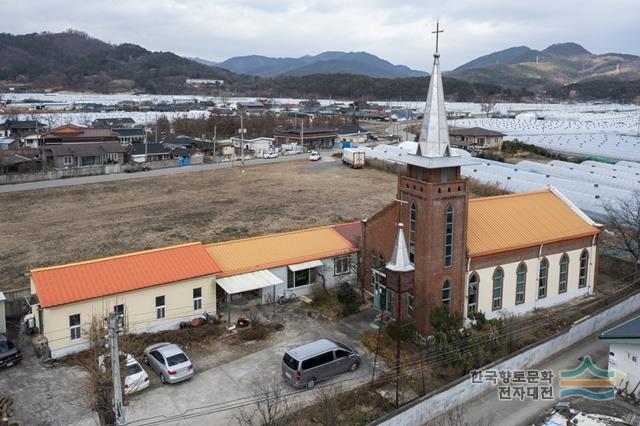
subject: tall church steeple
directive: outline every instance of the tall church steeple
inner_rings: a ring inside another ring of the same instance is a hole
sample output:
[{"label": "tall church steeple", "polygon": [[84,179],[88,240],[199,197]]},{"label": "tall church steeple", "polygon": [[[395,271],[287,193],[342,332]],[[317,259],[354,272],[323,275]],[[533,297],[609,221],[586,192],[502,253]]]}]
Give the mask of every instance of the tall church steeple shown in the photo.
[{"label": "tall church steeple", "polygon": [[449,157],[451,154],[449,143],[449,137],[442,79],[440,69],[438,46],[439,33],[444,32],[439,27],[439,21],[436,26],[436,50],[434,54],[434,59],[425,108],[423,121],[421,127],[419,142],[418,155],[431,158],[438,157]]}]

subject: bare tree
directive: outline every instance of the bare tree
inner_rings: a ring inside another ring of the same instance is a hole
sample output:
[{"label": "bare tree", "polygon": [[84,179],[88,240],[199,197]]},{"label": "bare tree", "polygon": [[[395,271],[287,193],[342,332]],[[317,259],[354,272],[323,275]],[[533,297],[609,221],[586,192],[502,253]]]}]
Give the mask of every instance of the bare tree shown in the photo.
[{"label": "bare tree", "polygon": [[273,377],[271,378],[265,378],[257,382],[253,387],[253,392],[259,400],[256,403],[239,409],[234,416],[234,418],[239,426],[255,426],[259,425],[268,426],[287,426],[295,423],[291,417],[292,407],[288,398],[285,394],[287,390],[281,380]]},{"label": "bare tree", "polygon": [[339,385],[338,387],[324,387],[316,389],[315,401],[319,408],[317,422],[323,426],[334,426],[340,424],[340,418],[339,395],[343,392]]},{"label": "bare tree", "polygon": [[488,98],[481,105],[481,112],[482,112],[488,116],[494,111],[496,104],[495,100]]},{"label": "bare tree", "polygon": [[86,356],[82,357],[79,362],[88,374],[84,383],[83,392],[85,399],[85,405],[90,409],[97,413],[102,424],[110,424],[115,422],[112,409],[112,398],[113,392],[111,371],[109,362],[106,362],[105,368],[101,368],[98,363],[98,359],[107,353],[105,337],[106,331],[104,321],[94,315],[90,324],[84,331],[89,342],[89,348],[86,352]]},{"label": "bare tree", "polygon": [[634,272],[637,277],[640,264],[640,191],[634,191],[630,200],[619,200],[609,203],[602,204],[608,216],[608,223],[614,234],[614,237],[610,249],[612,252],[629,256],[633,260],[634,266]]}]

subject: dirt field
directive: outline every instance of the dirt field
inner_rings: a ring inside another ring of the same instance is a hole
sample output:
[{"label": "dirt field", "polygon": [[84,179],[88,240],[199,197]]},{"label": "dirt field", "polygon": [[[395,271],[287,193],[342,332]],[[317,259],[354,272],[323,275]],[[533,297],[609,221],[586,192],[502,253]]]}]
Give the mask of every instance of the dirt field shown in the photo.
[{"label": "dirt field", "polygon": [[367,218],[395,197],[396,177],[381,171],[370,169],[352,170],[335,161],[308,162],[308,161],[247,167],[244,174],[240,169],[201,172],[116,182],[12,193],[0,194],[0,236],[0,288],[5,290],[29,286],[29,280],[24,274],[30,269],[195,241],[213,242]]}]

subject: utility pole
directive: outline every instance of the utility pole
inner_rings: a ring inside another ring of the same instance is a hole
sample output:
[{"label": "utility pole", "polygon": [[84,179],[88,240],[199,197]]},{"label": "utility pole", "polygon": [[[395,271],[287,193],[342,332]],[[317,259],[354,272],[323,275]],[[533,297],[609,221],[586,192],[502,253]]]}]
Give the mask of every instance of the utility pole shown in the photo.
[{"label": "utility pole", "polygon": [[243,109],[241,109],[240,121],[241,127],[239,131],[240,132],[241,140],[241,164],[243,168],[244,166],[244,136],[245,130],[243,124]]},{"label": "utility pole", "polygon": [[216,147],[217,129],[217,125],[214,125],[214,129],[213,146],[213,151],[214,163],[216,163]]},{"label": "utility pole", "polygon": [[301,153],[304,153],[304,118],[303,120],[302,118],[301,123],[300,139],[301,143]]},{"label": "utility pole", "polygon": [[108,316],[108,339],[110,351],[113,386],[113,390],[114,394],[113,399],[113,408],[117,426],[121,426],[126,424],[125,419],[120,372],[119,354],[118,345],[118,338],[117,331],[119,328],[119,321],[123,318],[115,312],[110,312]]}]

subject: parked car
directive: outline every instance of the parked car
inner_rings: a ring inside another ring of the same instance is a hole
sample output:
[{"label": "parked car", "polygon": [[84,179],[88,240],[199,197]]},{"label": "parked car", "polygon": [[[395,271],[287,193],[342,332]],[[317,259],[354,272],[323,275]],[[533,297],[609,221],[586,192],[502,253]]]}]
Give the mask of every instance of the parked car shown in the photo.
[{"label": "parked car", "polygon": [[143,354],[143,361],[159,374],[161,379],[162,383],[174,383],[189,379],[194,376],[194,371],[192,363],[188,357],[177,345],[165,342],[151,345],[144,349]]},{"label": "parked car", "polygon": [[357,370],[361,363],[361,358],[356,350],[344,344],[327,339],[322,339],[288,350],[284,355],[282,363],[282,371],[285,381],[295,387],[312,389],[318,381],[324,380],[345,372]]},{"label": "parked car", "polygon": [[313,161],[317,161],[321,159],[322,158],[321,154],[317,151],[311,151],[309,156],[309,160]]},{"label": "parked car", "polygon": [[23,356],[20,350],[4,335],[0,335],[0,368],[13,366],[21,360]]},{"label": "parked car", "polygon": [[271,152],[269,153],[264,153],[263,156],[264,159],[271,159],[279,157],[277,152]]},{"label": "parked car", "polygon": [[[121,354],[126,356],[126,361],[127,375],[124,381],[124,391],[126,395],[143,390],[149,386],[149,377],[137,360],[131,354]],[[109,354],[98,357],[98,364],[102,371],[106,371],[106,363],[111,362]]]}]

